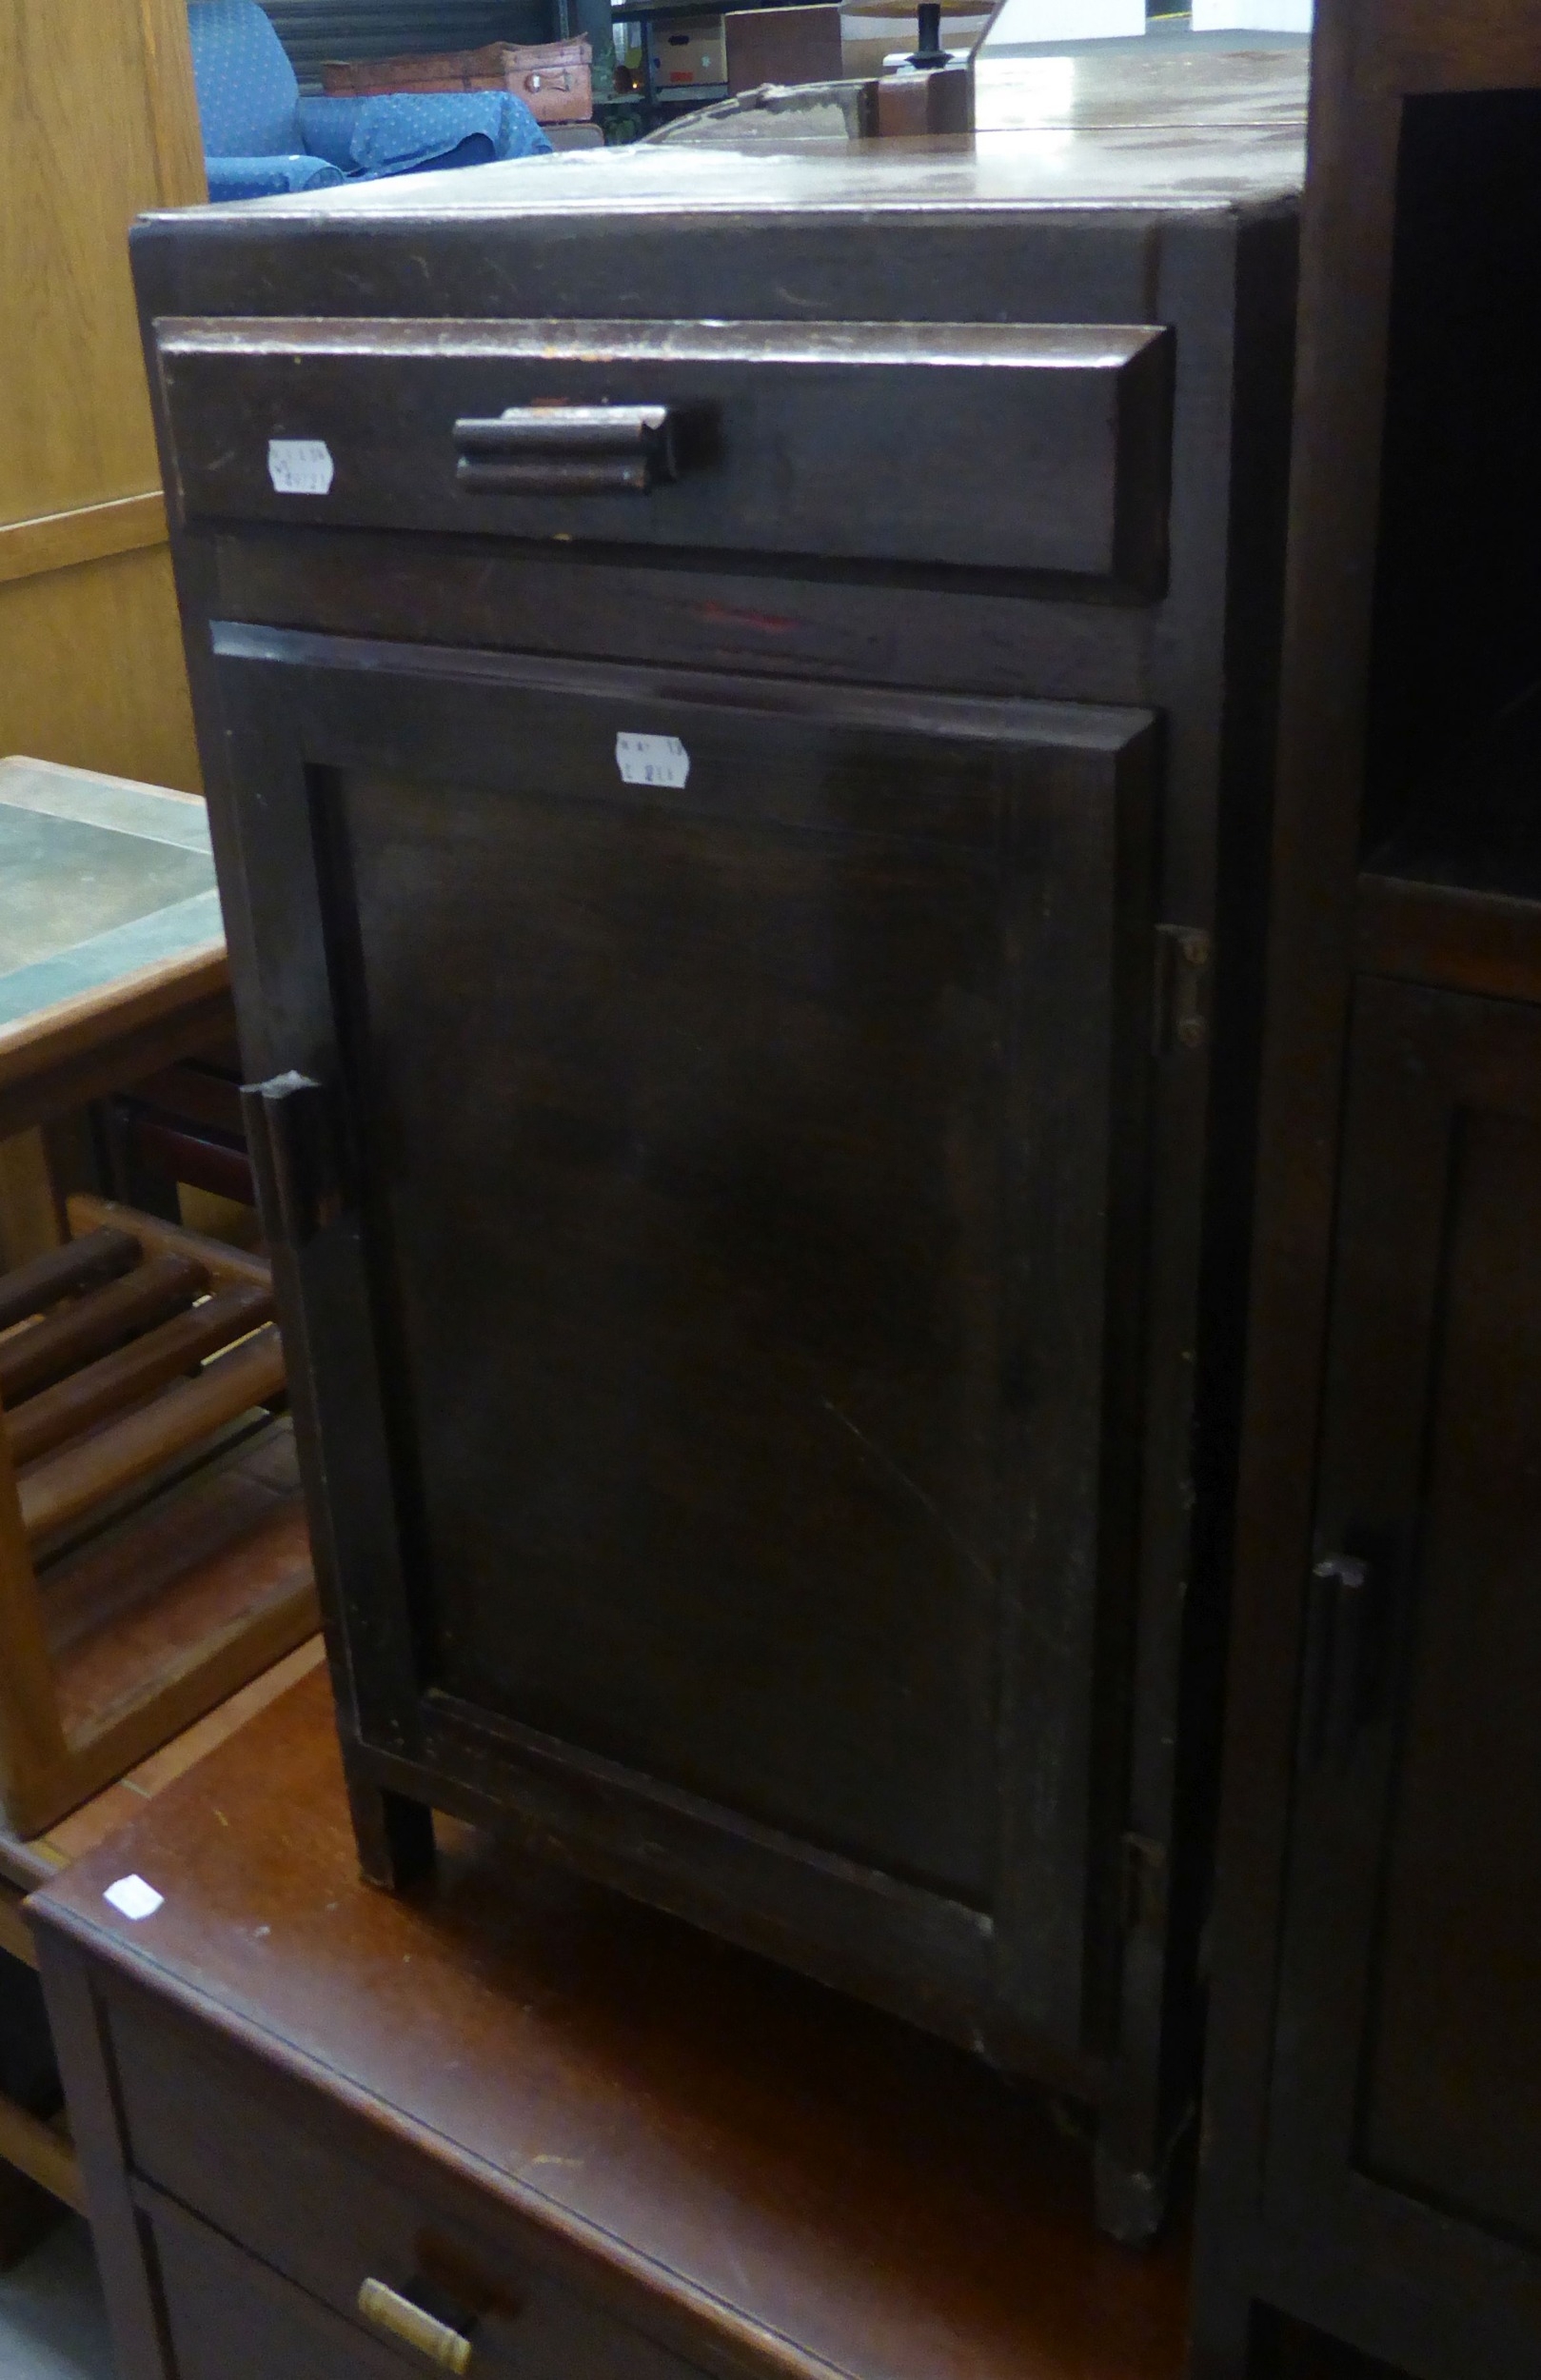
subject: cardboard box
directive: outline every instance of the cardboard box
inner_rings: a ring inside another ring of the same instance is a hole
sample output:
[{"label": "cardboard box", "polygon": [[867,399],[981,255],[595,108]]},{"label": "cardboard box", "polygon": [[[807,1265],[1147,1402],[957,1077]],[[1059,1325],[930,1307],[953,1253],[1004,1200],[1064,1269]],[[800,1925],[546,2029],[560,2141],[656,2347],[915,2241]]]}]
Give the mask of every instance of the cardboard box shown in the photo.
[{"label": "cardboard box", "polygon": [[840,79],[843,70],[841,15],[839,0],[821,0],[819,5],[754,9],[729,14],[723,19],[727,83],[734,94],[766,84],[792,86]]},{"label": "cardboard box", "polygon": [[658,18],[651,27],[653,87],[658,94],[674,88],[725,86],[727,79],[722,18]]}]

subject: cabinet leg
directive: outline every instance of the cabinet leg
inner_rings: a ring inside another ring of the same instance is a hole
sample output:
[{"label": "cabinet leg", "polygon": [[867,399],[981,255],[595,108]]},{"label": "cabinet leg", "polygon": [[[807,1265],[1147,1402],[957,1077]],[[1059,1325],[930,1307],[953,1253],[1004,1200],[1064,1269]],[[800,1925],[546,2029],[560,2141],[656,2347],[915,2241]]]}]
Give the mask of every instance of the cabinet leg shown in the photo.
[{"label": "cabinet leg", "polygon": [[1145,2171],[1103,2133],[1097,2140],[1095,2163],[1095,2211],[1098,2229],[1122,2245],[1138,2248],[1149,2246],[1158,2234],[1166,2214],[1168,2176],[1165,2172]]},{"label": "cabinet leg", "polygon": [[350,1775],[346,1785],[364,1880],[386,1890],[402,1891],[432,1874],[435,1861],[432,1810],[427,1805]]},{"label": "cabinet leg", "polygon": [[1249,2291],[1217,2288],[1200,2278],[1193,2302],[1190,2353],[1186,2380],[1262,2380],[1263,2368],[1255,2354],[1255,2303]]}]

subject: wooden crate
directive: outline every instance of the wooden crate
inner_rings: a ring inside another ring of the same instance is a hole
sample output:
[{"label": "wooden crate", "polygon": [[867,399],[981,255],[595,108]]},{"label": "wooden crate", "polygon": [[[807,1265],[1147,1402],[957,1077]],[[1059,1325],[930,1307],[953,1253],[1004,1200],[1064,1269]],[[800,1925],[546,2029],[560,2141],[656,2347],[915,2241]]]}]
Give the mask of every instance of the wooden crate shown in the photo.
[{"label": "wooden crate", "polygon": [[0,1279],[0,1808],[16,1835],[36,1835],[299,1643],[316,1625],[313,1577],[289,1423],[281,1416],[286,1378],[267,1260],[105,1201],[70,1200],[71,1240]]}]

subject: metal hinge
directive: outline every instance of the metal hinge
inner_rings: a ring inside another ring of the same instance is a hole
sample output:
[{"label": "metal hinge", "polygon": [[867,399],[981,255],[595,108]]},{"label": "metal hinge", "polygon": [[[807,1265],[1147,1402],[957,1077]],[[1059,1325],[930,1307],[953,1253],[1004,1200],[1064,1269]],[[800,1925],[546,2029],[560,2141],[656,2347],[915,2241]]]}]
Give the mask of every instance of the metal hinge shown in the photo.
[{"label": "metal hinge", "polygon": [[1132,1832],[1123,1836],[1124,1871],[1124,1924],[1126,1932],[1148,1931],[1157,1934],[1164,1929],[1167,1915],[1168,1883],[1168,1857],[1165,1844]]},{"label": "metal hinge", "polygon": [[1207,1046],[1210,1031],[1210,999],[1213,965],[1213,941],[1207,930],[1162,922],[1156,929],[1153,1048],[1157,1056],[1175,1050],[1195,1051]]}]

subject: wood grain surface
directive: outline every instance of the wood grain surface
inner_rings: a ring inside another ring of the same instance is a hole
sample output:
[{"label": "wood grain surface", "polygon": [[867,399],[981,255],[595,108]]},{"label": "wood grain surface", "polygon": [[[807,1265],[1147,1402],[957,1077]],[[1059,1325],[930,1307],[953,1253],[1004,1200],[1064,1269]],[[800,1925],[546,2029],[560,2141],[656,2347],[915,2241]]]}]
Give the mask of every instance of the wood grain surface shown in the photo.
[{"label": "wood grain surface", "polygon": [[206,194],[183,0],[14,0],[0,15],[0,87],[6,94],[6,138],[0,148],[0,350],[8,358],[0,467],[0,754],[18,751],[189,787],[200,783],[165,538],[165,519],[128,261],[127,228],[144,208],[192,204]]},{"label": "wood grain surface", "polygon": [[[1178,2249],[1137,2258],[1095,2235],[1088,2156],[1033,2101],[936,2042],[668,1919],[575,1882],[466,1829],[446,1827],[439,1881],[405,1898],[360,1885],[325,1681],[317,1675],[282,1698],[136,1823],[49,1888],[32,1914],[255,2060],[316,2102],[365,2116],[382,2157],[407,2152],[575,2251],[603,2287],[722,2337],[760,2340],[764,2359],[786,2370],[980,2380],[1174,2380],[1181,2366],[1185,2294]],[[167,1895],[152,1920],[133,1926],[102,1899],[106,1885],[132,1870]]]}]

